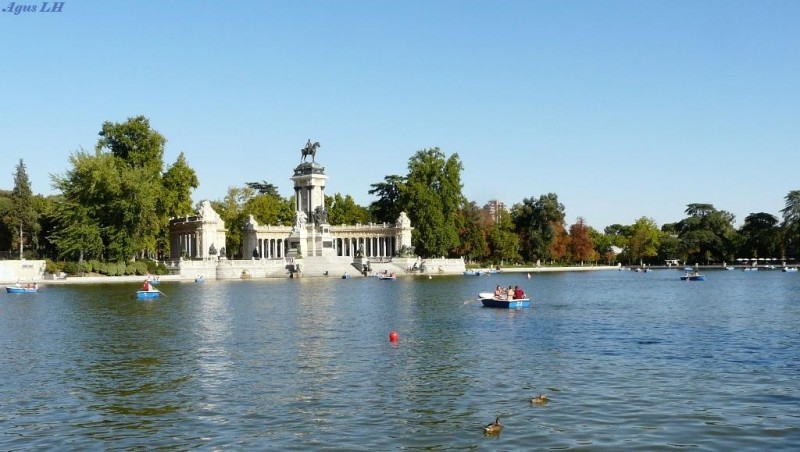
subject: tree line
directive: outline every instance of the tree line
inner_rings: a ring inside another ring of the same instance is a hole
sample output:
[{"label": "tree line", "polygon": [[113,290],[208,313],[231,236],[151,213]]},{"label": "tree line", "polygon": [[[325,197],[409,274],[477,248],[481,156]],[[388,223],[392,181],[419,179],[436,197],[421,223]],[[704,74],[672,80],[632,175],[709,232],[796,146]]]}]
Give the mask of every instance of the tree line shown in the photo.
[{"label": "tree line", "polygon": [[[630,225],[614,224],[598,232],[580,217],[568,226],[564,207],[554,192],[530,197],[492,215],[463,195],[461,175],[464,168],[458,154],[447,155],[437,147],[417,151],[409,158],[406,175],[390,174],[367,191],[376,199],[366,207],[358,205],[349,194],[326,196],[329,224],[394,223],[402,212],[406,212],[413,225],[412,244],[416,255],[459,257],[481,264],[533,263],[566,265],[599,264],[662,264],[668,259],[704,264],[733,262],[737,257],[791,259],[797,256],[800,243],[800,189],[786,194],[782,218],[763,212],[749,214],[737,230],[734,215],[706,203],[688,203],[683,220],[658,226],[654,220],[643,216]],[[82,149],[70,154],[68,171],[50,177],[58,194],[49,196],[33,195],[23,159],[15,168],[13,190],[0,190],[0,250],[6,250],[6,258],[44,258],[54,263],[75,262],[84,271],[97,271],[97,266],[117,273],[146,271],[144,267],[127,264],[138,261],[159,261],[169,256],[169,219],[192,215],[198,208],[191,200],[192,191],[199,187],[199,180],[182,152],[171,165],[164,162],[165,137],[153,129],[145,116],[135,116],[122,123],[103,122],[93,153]],[[268,180],[231,187],[223,198],[211,201],[228,228],[226,252],[228,258],[247,257],[241,248],[242,229],[251,215],[261,224],[293,224],[295,216],[293,196],[283,198]]]}]

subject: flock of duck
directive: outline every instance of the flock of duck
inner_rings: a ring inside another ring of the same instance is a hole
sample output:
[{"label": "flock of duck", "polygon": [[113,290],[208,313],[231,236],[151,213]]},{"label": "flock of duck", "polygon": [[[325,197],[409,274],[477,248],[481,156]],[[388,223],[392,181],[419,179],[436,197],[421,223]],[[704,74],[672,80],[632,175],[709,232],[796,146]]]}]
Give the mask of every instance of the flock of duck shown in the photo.
[{"label": "flock of duck", "polygon": [[[495,436],[500,434],[504,427],[499,423],[499,417],[496,417],[495,421],[488,424],[484,427],[484,435],[490,435]],[[533,405],[544,405],[548,403],[550,399],[546,394],[539,394],[539,395],[530,399],[530,403]]]}]

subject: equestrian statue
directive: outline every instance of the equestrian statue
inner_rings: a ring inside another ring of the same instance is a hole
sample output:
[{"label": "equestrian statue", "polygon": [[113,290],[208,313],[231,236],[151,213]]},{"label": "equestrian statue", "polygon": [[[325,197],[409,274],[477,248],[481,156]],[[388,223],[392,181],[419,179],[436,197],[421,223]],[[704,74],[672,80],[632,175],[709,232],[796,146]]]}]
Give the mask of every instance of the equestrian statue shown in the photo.
[{"label": "equestrian statue", "polygon": [[305,147],[301,149],[301,162],[305,162],[308,156],[311,156],[313,162],[315,162],[315,156],[317,149],[322,146],[317,142],[311,143],[310,138],[305,146]]}]

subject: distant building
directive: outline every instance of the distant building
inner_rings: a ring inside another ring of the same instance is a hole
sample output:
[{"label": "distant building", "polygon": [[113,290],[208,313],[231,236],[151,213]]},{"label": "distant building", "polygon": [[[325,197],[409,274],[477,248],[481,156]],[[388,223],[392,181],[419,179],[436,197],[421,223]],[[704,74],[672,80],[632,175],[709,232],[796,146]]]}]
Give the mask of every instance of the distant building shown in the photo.
[{"label": "distant building", "polygon": [[492,221],[493,223],[499,221],[499,216],[501,212],[507,211],[505,204],[501,201],[494,199],[488,202],[483,208],[487,215]]}]

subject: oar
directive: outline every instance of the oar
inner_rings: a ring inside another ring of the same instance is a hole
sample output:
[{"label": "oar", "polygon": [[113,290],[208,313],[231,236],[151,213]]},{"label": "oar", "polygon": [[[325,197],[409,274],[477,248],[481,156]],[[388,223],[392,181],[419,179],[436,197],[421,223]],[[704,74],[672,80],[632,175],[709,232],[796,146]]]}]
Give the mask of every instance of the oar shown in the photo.
[{"label": "oar", "polygon": [[157,291],[162,295],[166,297],[167,296],[164,292],[160,291],[160,289],[154,287],[156,290]]}]

